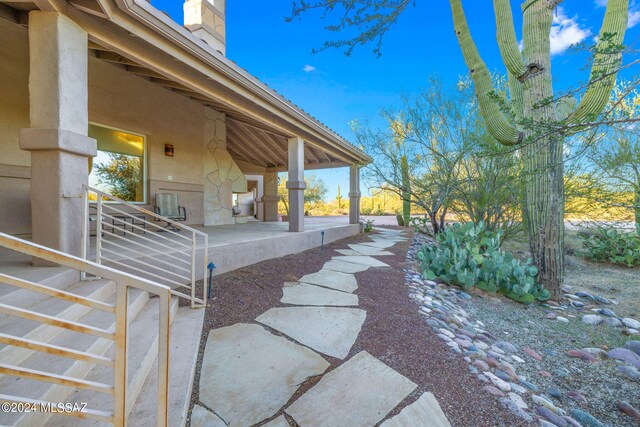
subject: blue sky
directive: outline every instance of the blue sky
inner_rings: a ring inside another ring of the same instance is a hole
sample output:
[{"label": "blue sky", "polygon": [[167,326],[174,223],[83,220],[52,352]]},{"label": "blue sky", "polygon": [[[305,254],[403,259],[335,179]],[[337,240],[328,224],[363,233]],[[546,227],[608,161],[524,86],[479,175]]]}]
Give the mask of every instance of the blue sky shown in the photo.
[{"label": "blue sky", "polygon": [[[321,47],[324,41],[337,36],[324,30],[325,25],[335,22],[331,19],[323,21],[319,12],[310,12],[287,24],[284,19],[291,13],[292,1],[226,0],[227,56],[267,84],[348,139],[352,137],[349,124],[354,119],[379,123],[380,111],[399,105],[403,97],[417,95],[424,86],[429,75],[437,74],[446,82],[455,83],[466,70],[453,30],[449,1],[443,0],[417,0],[415,7],[409,7],[385,37],[381,58],[373,54],[373,45],[357,48],[352,57],[346,57],[342,51],[334,49],[312,54],[311,49]],[[588,77],[584,56],[567,50],[572,43],[592,39],[599,31],[605,9],[606,0],[565,0],[557,10],[552,34],[553,72],[558,90],[578,85]],[[495,20],[491,1],[463,0],[471,31],[489,69],[504,71],[495,39]],[[324,180],[330,189],[329,197],[335,197],[337,186],[348,187],[348,171],[342,169],[312,173]],[[640,33],[640,0],[631,0],[630,27],[627,36],[627,44],[634,44]],[[166,12],[179,23],[183,22],[181,0],[152,0],[154,6]],[[520,0],[511,0],[517,30],[521,25]]]}]

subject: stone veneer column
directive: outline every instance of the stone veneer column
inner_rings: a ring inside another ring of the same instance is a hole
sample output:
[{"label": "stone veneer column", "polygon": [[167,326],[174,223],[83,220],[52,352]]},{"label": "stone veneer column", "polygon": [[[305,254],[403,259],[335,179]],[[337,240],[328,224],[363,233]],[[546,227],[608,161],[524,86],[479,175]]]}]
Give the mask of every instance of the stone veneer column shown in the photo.
[{"label": "stone veneer column", "polygon": [[264,194],[260,199],[262,203],[263,217],[265,222],[273,222],[278,221],[278,203],[280,200],[278,193],[278,173],[265,173],[263,182]]},{"label": "stone veneer column", "polygon": [[[75,255],[81,255],[81,231],[85,220],[82,216],[82,184],[88,184],[88,158],[96,156],[96,141],[88,137],[88,83],[87,32],[68,18],[56,12],[44,11],[31,11],[29,15],[30,72],[29,77],[30,112],[30,128],[20,130],[20,148],[31,152],[31,187],[32,237],[34,242]],[[35,264],[47,264],[41,261],[34,260]]]},{"label": "stone veneer column", "polygon": [[359,166],[355,165],[350,165],[350,191],[349,195],[350,199],[350,209],[349,224],[358,224],[360,217],[360,202],[361,198],[360,185],[360,170]]},{"label": "stone veneer column", "polygon": [[204,176],[204,225],[209,226],[235,223],[232,212],[233,204],[233,193],[242,193],[247,192],[247,181],[245,176],[239,168],[227,150],[226,121],[226,115],[205,106],[204,113],[204,137],[205,141]]},{"label": "stone veneer column", "polygon": [[304,139],[297,137],[293,137],[288,140],[288,181],[286,185],[289,192],[289,232],[299,232],[304,231],[304,191],[306,188],[306,184],[304,180]]}]

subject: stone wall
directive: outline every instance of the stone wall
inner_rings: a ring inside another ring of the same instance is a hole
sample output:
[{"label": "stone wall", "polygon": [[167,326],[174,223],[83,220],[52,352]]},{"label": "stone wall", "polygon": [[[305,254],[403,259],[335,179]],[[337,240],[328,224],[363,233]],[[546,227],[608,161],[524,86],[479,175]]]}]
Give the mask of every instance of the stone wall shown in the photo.
[{"label": "stone wall", "polygon": [[235,222],[232,215],[233,193],[242,193],[247,192],[247,180],[242,172],[226,149],[226,124],[224,114],[208,108],[205,111],[205,122],[204,126],[205,142],[204,175],[204,225],[231,224]]}]

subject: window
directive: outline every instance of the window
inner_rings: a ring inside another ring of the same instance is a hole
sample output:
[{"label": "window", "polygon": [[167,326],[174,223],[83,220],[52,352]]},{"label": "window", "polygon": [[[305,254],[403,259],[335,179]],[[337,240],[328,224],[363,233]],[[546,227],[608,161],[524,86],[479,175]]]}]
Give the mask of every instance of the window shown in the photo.
[{"label": "window", "polygon": [[89,124],[89,136],[97,140],[97,156],[93,158],[90,166],[89,185],[129,202],[146,203],[145,179],[146,173],[145,167],[146,143],[144,136],[95,124]]}]

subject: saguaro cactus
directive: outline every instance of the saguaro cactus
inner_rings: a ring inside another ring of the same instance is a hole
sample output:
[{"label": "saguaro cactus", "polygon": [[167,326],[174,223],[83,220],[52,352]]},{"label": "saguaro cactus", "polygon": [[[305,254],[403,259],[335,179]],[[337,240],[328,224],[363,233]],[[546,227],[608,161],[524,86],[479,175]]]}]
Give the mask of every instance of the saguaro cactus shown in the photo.
[{"label": "saguaro cactus", "polygon": [[524,49],[520,52],[514,29],[510,0],[493,0],[497,27],[497,40],[503,61],[508,71],[510,94],[515,120],[508,118],[493,94],[490,74],[477,49],[468,27],[461,0],[450,0],[456,34],[467,66],[471,72],[480,109],[490,133],[502,144],[521,147],[523,161],[526,217],[532,257],[539,270],[539,282],[550,290],[555,299],[560,296],[564,270],[564,197],[563,136],[561,132],[540,131],[544,126],[574,129],[579,125],[594,120],[606,105],[616,80],[617,71],[621,63],[620,45],[623,40],[627,25],[629,0],[609,0],[595,51],[589,84],[579,103],[572,97],[564,97],[554,103],[550,55],[550,33],[554,9],[563,0],[526,0],[522,3],[523,23],[522,33]]}]

